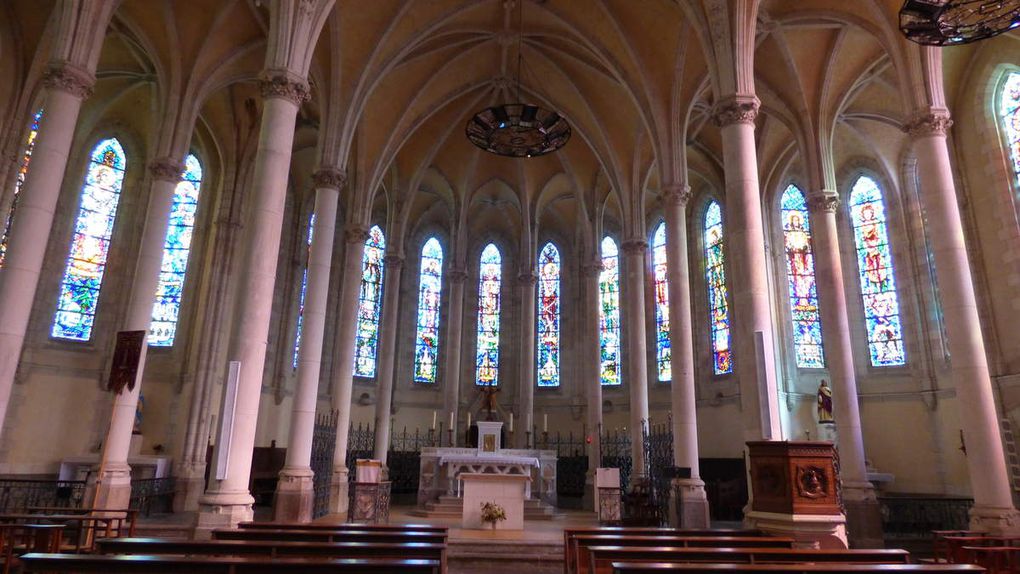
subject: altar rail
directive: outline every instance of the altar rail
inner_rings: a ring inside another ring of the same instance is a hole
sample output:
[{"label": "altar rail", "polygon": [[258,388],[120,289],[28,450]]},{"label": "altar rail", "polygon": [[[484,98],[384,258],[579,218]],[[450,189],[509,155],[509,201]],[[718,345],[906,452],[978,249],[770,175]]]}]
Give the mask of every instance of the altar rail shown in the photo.
[{"label": "altar rail", "polygon": [[878,498],[880,504],[884,535],[886,539],[930,539],[932,530],[967,530],[969,526],[969,512],[974,503],[973,499],[965,497],[922,494],[886,494]]},{"label": "altar rail", "polygon": [[173,508],[173,501],[176,489],[176,479],[172,477],[141,479],[132,479],[131,484],[130,508],[138,509],[141,515],[148,516],[154,513],[158,514],[171,513]]},{"label": "altar rail", "polygon": [[30,507],[50,507],[81,508],[85,493],[86,481],[63,481],[51,479],[25,479],[3,478],[0,482],[0,511],[9,512],[26,509]]}]

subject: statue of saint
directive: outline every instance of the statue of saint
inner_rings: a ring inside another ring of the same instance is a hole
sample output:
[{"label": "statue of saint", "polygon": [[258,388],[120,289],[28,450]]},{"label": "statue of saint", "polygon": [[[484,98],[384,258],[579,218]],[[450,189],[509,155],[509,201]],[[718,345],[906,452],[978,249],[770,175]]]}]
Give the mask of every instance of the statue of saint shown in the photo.
[{"label": "statue of saint", "polygon": [[817,410],[818,422],[821,424],[834,424],[832,405],[832,390],[826,385],[826,381],[822,379],[817,392]]}]

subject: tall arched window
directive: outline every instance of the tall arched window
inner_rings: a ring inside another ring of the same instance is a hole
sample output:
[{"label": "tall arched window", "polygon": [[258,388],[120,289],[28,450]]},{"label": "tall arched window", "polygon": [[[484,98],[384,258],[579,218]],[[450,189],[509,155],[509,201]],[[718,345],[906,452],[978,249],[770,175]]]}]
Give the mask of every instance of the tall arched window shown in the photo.
[{"label": "tall arched window", "polygon": [[378,335],[382,297],[384,266],[385,239],[380,226],[373,226],[366,241],[363,256],[363,272],[359,296],[354,375],[361,377],[373,378],[376,374],[377,360]]},{"label": "tall arched window", "polygon": [[441,299],[443,254],[442,248],[437,238],[433,237],[426,241],[421,250],[416,335],[414,363],[414,383],[435,383],[437,374],[439,341],[440,304]]},{"label": "tall arched window", "polygon": [[732,359],[730,329],[730,318],[725,271],[724,236],[721,207],[716,201],[712,201],[705,212],[704,221],[704,240],[706,275],[706,280],[708,287],[708,303],[710,315],[711,345],[713,357],[713,370],[716,375],[732,373]]},{"label": "tall arched window", "polygon": [[780,202],[789,294],[796,362],[797,366],[803,368],[824,368],[821,323],[811,239],[809,212],[804,193],[791,183],[782,195]]},{"label": "tall arched window", "polygon": [[599,276],[600,306],[600,375],[602,385],[620,385],[620,315],[619,292],[619,255],[616,242],[606,235],[601,244],[601,257],[602,269]]},{"label": "tall arched window", "polygon": [[671,347],[670,334],[667,268],[665,222],[661,222],[656,229],[653,238],[652,245],[655,297],[657,352],[656,362],[659,382],[671,382]]},{"label": "tall arched window", "polygon": [[0,268],[4,263],[8,246],[9,234],[17,206],[19,195],[25,180],[38,134],[39,124],[44,110],[40,109],[33,116],[26,139],[24,152],[19,165],[10,207],[6,216],[2,236],[0,236]]},{"label": "tall arched window", "polygon": [[126,167],[126,156],[118,139],[111,138],[99,142],[91,152],[89,165],[80,196],[80,203],[51,331],[53,337],[81,341],[90,340],[102,282],[109,253],[109,247]]},{"label": "tall arched window", "polygon": [[888,236],[886,209],[881,190],[873,179],[867,176],[860,176],[853,185],[849,200],[850,218],[853,228],[871,363],[875,367],[904,365],[906,361],[893,261]]},{"label": "tall arched window", "polygon": [[299,306],[295,332],[295,338],[292,356],[292,366],[295,370],[298,366],[299,353],[303,327],[303,316],[307,286],[308,272],[308,266],[310,259],[310,251],[314,233],[315,215],[313,212],[309,218],[306,240],[305,251],[305,265],[303,271],[299,296]]},{"label": "tall arched window", "polygon": [[1010,72],[1003,84],[999,96],[999,107],[1000,119],[1005,142],[1011,161],[1011,165],[1014,177],[1014,183],[1020,190],[1020,72]]},{"label": "tall arched window", "polygon": [[497,247],[490,243],[483,249],[480,259],[478,309],[477,322],[476,377],[476,384],[480,386],[494,386],[498,384],[499,359],[500,314],[501,266],[501,256]]},{"label": "tall arched window", "polygon": [[555,387],[560,385],[560,287],[561,263],[558,249],[551,243],[547,243],[540,252],[538,259],[538,306],[537,329],[537,361],[538,387]]},{"label": "tall arched window", "polygon": [[185,171],[181,182],[176,186],[165,240],[160,274],[157,288],[147,345],[168,347],[173,345],[175,338],[194,227],[203,172],[201,164],[195,155],[189,154],[185,161]]}]

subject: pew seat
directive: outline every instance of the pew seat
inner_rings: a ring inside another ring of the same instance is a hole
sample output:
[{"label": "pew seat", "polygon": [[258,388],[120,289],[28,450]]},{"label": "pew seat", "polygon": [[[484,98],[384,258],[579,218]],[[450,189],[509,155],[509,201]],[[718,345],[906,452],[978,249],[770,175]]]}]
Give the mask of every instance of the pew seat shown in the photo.
[{"label": "pew seat", "polygon": [[105,574],[170,574],[179,572],[190,574],[327,574],[440,574],[440,562],[436,560],[389,558],[351,558],[333,559],[311,558],[279,558],[224,556],[210,557],[151,555],[95,555],[30,553],[23,556],[24,572],[70,573],[101,572]]},{"label": "pew seat", "polygon": [[784,564],[734,564],[658,563],[628,562],[612,562],[613,574],[800,574],[978,574],[986,572],[983,568],[969,564],[943,564],[933,565],[911,564]]},{"label": "pew seat", "polygon": [[904,550],[873,550],[756,548],[672,548],[668,547],[642,548],[615,546],[594,546],[588,548],[589,556],[588,563],[592,565],[591,574],[611,574],[613,562],[720,563],[755,564],[801,563],[906,564],[910,563],[910,553]]}]

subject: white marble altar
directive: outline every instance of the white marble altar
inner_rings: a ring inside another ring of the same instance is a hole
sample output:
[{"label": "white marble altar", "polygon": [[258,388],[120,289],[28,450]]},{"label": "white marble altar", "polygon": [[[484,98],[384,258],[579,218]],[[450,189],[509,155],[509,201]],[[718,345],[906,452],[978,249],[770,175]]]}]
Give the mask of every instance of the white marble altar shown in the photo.
[{"label": "white marble altar", "polygon": [[418,498],[418,505],[422,507],[427,503],[437,500],[441,495],[461,495],[459,475],[470,473],[487,473],[506,476],[527,476],[527,498],[536,498],[556,506],[556,452],[551,450],[519,449],[502,449],[495,453],[481,452],[474,448],[429,447],[422,449],[420,457],[420,476]]},{"label": "white marble altar", "polygon": [[462,527],[466,529],[491,528],[490,524],[482,522],[481,508],[484,503],[491,502],[499,505],[505,510],[506,520],[496,523],[496,530],[522,530],[524,522],[524,504],[530,484],[529,476],[485,473],[464,473],[460,477],[464,484],[463,499]]}]

